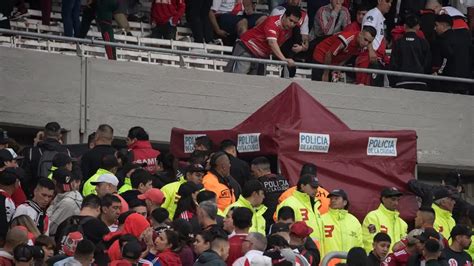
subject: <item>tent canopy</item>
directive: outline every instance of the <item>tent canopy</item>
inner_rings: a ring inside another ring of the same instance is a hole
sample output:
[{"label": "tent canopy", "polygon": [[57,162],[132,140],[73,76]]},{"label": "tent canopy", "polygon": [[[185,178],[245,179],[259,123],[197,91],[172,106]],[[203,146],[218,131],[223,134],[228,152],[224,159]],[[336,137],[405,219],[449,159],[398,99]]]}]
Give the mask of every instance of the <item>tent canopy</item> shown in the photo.
[{"label": "tent canopy", "polygon": [[[187,158],[193,149],[194,138],[207,134],[216,145],[226,138],[236,142],[240,156],[249,157],[264,155],[277,155],[282,175],[287,177],[292,185],[296,184],[301,166],[305,163],[311,162],[318,166],[318,177],[322,185],[329,190],[339,188],[345,189],[349,195],[351,210],[360,220],[370,210],[375,209],[380,202],[380,192],[383,187],[394,186],[407,193],[407,181],[413,179],[417,157],[416,150],[416,132],[407,130],[401,131],[360,131],[352,130],[337,117],[297,84],[292,82],[289,87],[276,96],[251,115],[244,121],[232,129],[222,130],[188,130],[173,128],[171,135],[171,151],[177,158]],[[403,197],[404,208],[401,213],[405,217],[412,217],[417,212],[414,196]]]}]

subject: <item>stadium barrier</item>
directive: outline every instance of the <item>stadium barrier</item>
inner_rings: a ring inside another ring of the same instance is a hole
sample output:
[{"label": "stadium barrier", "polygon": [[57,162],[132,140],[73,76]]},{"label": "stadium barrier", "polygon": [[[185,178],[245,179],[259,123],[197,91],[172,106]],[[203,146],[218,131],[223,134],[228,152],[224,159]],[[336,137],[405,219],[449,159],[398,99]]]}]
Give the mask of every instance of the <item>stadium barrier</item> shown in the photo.
[{"label": "stadium barrier", "polygon": [[[232,56],[232,55],[217,54],[178,50],[154,47],[148,47],[131,44],[109,42],[93,39],[85,39],[61,36],[11,30],[4,29],[0,29],[0,33],[15,36],[20,36],[50,40],[54,40],[75,43],[77,48],[77,56],[82,57],[83,55],[80,44],[85,44],[95,46],[104,46],[106,45],[118,48],[123,48],[142,51],[170,54],[179,56],[180,64],[181,67],[185,67],[185,61],[183,56],[205,57],[206,58],[221,60],[232,60],[243,61],[267,65],[278,65],[284,67],[283,76],[285,78],[289,78],[288,63],[284,61],[275,60]],[[361,68],[320,64],[301,63],[299,62],[295,64],[297,67],[322,69],[327,70],[334,70],[348,72],[359,72],[373,74],[408,77],[413,78],[430,80],[456,82],[474,84],[474,79],[441,76],[413,73],[374,69]]]},{"label": "stadium barrier", "polygon": [[327,266],[332,259],[346,259],[348,253],[346,252],[341,252],[337,251],[335,252],[331,252],[329,253],[325,256],[324,257],[321,262],[321,266]]}]

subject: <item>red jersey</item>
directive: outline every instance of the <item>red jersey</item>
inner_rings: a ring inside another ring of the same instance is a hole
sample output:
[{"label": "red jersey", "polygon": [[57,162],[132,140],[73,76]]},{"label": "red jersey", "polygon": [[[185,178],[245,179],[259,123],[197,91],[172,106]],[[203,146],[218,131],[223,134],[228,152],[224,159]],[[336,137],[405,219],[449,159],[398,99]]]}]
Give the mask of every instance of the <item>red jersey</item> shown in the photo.
[{"label": "red jersey", "polygon": [[184,0],[153,0],[151,8],[151,15],[152,21],[158,25],[166,24],[171,20],[171,21],[175,27],[178,24],[185,11],[185,4]]},{"label": "red jersey", "polygon": [[353,21],[353,22],[346,26],[343,30],[344,32],[347,31],[361,31],[361,24],[356,21]]},{"label": "red jersey", "polygon": [[236,260],[244,255],[242,252],[242,245],[247,235],[248,234],[236,234],[228,238],[229,244],[229,255],[226,261],[227,266],[232,266],[232,265]]},{"label": "red jersey", "polygon": [[331,36],[327,38],[317,45],[313,53],[313,59],[320,63],[324,63],[326,55],[329,51],[332,55],[332,61],[329,63],[332,65],[339,65],[349,59],[353,56],[360,54],[361,50],[357,42],[357,39],[359,32],[341,32],[341,33]]},{"label": "red jersey", "polygon": [[386,258],[381,264],[381,266],[406,266],[409,259],[411,255],[408,253],[406,249],[402,249],[402,250],[392,253],[389,254]]},{"label": "red jersey", "polygon": [[282,22],[281,20],[283,16],[271,16],[266,18],[264,22],[257,26],[245,32],[240,38],[242,42],[250,51],[254,56],[261,58],[267,58],[273,53],[268,43],[268,40],[276,40],[280,47],[284,42],[290,38],[292,34],[292,30],[286,30],[282,28]]}]

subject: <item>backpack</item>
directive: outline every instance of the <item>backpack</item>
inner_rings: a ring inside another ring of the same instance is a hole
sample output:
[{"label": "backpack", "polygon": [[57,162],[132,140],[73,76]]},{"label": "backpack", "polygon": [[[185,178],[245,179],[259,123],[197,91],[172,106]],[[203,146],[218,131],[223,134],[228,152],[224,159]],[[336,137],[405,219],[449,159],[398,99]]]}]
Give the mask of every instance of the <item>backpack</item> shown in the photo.
[{"label": "backpack", "polygon": [[74,232],[78,232],[81,233],[84,238],[86,238],[84,233],[83,226],[85,224],[90,221],[94,219],[94,217],[90,216],[85,217],[79,216],[72,216],[63,222],[64,226],[61,223],[60,227],[60,231],[56,232],[55,239],[57,249],[61,250],[62,246],[65,242],[67,239],[69,234]]},{"label": "backpack", "polygon": [[[40,178],[42,177],[45,178],[50,174],[51,168],[53,164],[53,159],[59,152],[55,150],[44,150],[39,149],[40,157],[38,164],[37,176]],[[70,157],[71,156],[68,149],[67,153]]]}]

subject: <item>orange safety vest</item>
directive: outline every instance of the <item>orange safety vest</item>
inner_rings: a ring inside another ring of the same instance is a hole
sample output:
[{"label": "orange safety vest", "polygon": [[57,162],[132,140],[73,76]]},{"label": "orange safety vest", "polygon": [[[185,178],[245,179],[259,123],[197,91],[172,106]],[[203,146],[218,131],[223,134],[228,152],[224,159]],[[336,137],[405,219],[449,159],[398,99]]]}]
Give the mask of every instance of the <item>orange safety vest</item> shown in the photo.
[{"label": "orange safety vest", "polygon": [[232,188],[228,187],[224,184],[220,183],[217,177],[209,171],[203,178],[203,185],[206,190],[212,191],[216,194],[217,198],[217,207],[223,212],[228,206],[236,201],[235,196],[234,190]]}]

